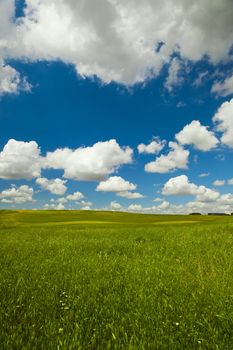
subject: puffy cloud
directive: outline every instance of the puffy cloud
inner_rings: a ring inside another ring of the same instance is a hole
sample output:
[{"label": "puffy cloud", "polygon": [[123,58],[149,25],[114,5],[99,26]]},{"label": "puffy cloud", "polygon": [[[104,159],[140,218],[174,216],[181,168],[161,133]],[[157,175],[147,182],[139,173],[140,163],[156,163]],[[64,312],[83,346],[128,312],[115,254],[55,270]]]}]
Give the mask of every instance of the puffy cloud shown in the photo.
[{"label": "puffy cloud", "polygon": [[227,193],[220,196],[216,199],[213,201],[200,201],[198,200],[186,203],[186,208],[190,211],[188,212],[195,211],[193,212],[209,213],[207,212],[214,213],[231,213],[233,210],[233,196],[231,193]]},{"label": "puffy cloud", "polygon": [[117,202],[116,201],[112,201],[110,204],[110,210],[115,210],[113,211],[117,210],[115,211],[122,210],[122,206]]},{"label": "puffy cloud", "polygon": [[192,145],[197,149],[202,151],[206,151],[210,150],[215,147],[218,143],[218,141],[213,132],[209,131],[206,126],[201,125],[199,121],[195,120],[194,120],[189,124],[187,125],[175,136],[179,143],[183,145]]},{"label": "puffy cloud", "polygon": [[196,195],[198,192],[198,186],[192,183],[190,183],[188,177],[185,175],[182,175],[175,177],[168,180],[165,184],[162,190],[162,194],[165,195]]},{"label": "puffy cloud", "polygon": [[130,199],[137,199],[144,198],[144,197],[141,193],[135,192],[123,191],[125,192],[118,192],[117,195],[121,197],[124,197]]},{"label": "puffy cloud", "polygon": [[75,192],[72,194],[66,196],[67,200],[72,201],[79,201],[79,200],[84,198],[84,195],[80,192]]},{"label": "puffy cloud", "polygon": [[229,185],[233,185],[233,178],[232,178],[227,181]]},{"label": "puffy cloud", "polygon": [[162,194],[165,195],[173,195],[177,196],[182,195],[195,195],[197,200],[201,202],[206,202],[215,201],[220,196],[218,192],[201,185],[202,186],[197,186],[196,184],[189,182],[189,178],[185,175],[181,175],[176,177],[175,177],[168,180],[165,184],[162,190]]},{"label": "puffy cloud", "polygon": [[[53,152],[48,152],[45,158],[41,156],[39,147],[35,141],[26,142],[18,141],[12,139],[7,142],[0,154],[0,178],[7,179],[28,179],[40,177],[41,169],[49,168],[56,169],[64,169],[64,177],[79,180],[102,180],[106,176],[118,170],[121,165],[128,164],[133,161],[132,157],[133,153],[132,149],[128,147],[120,147],[116,140],[112,140],[104,142],[99,142],[90,147],[82,147],[72,150],[68,148],[58,149]],[[46,189],[53,193],[59,194],[63,194],[65,189],[64,185],[65,181],[57,179],[53,180],[42,178],[36,182]],[[55,186],[61,189],[54,190]]]},{"label": "puffy cloud", "polygon": [[96,191],[111,192],[124,192],[128,191],[135,190],[137,186],[136,185],[125,180],[121,177],[117,176],[113,176],[106,180],[100,182],[96,189]]},{"label": "puffy cloud", "polygon": [[25,16],[14,22],[15,0],[1,0],[0,5],[0,55],[4,58],[25,58],[32,61],[43,60],[60,60],[74,65],[81,76],[97,76],[105,82],[114,81],[126,84],[132,84],[158,74],[164,63],[168,63],[174,51],[179,53],[182,58],[197,61],[207,54],[213,62],[226,58],[232,43],[232,34],[233,26],[232,22],[233,12],[231,0],[214,1],[208,0],[196,3],[181,0],[155,1],[146,0],[142,1],[122,0],[107,1],[101,0],[97,2],[76,0],[25,0]]},{"label": "puffy cloud", "polygon": [[228,77],[223,81],[222,82],[216,81],[213,86],[212,88],[212,92],[218,94],[216,95],[225,96],[223,97],[233,94],[233,75],[229,77]]},{"label": "puffy cloud", "polygon": [[141,154],[143,153],[148,154],[154,154],[158,153],[164,148],[165,142],[166,141],[162,141],[157,137],[158,138],[154,138],[154,140],[150,143],[148,145],[142,144],[144,143],[139,144],[137,148],[140,155]]},{"label": "puffy cloud", "polygon": [[94,204],[90,201],[84,201],[83,199],[80,203],[82,207],[89,207],[89,208]]},{"label": "puffy cloud", "polygon": [[199,176],[200,178],[207,177],[211,174],[209,173],[203,173],[199,174]]},{"label": "puffy cloud", "polygon": [[206,186],[199,186],[198,189],[199,195],[198,193],[196,197],[197,201],[204,202],[213,202],[217,200],[220,196],[219,192],[216,191],[205,187]]},{"label": "puffy cloud", "polygon": [[150,162],[145,165],[145,171],[147,172],[160,173],[165,173],[173,171],[177,169],[187,169],[188,159],[189,155],[189,151],[184,149],[182,146],[174,142],[169,142],[169,146],[172,150],[166,155],[160,155],[162,156],[156,158],[155,161]]},{"label": "puffy cloud", "polygon": [[40,175],[41,167],[40,149],[35,141],[25,142],[17,141],[11,138],[0,153],[0,178],[5,179],[29,179],[41,176]]},{"label": "puffy cloud", "polygon": [[132,162],[132,149],[128,147],[121,148],[115,140],[112,140],[104,142],[99,142],[90,147],[82,147],[72,150],[68,148],[62,149],[58,149],[53,152],[47,153],[46,160],[46,165],[48,168],[59,169],[64,169],[64,177],[71,179],[82,180],[101,180],[106,176],[116,171],[122,164],[128,164]]},{"label": "puffy cloud", "polygon": [[176,86],[180,85],[183,81],[182,70],[183,70],[182,61],[176,57],[171,60],[171,63],[169,67],[168,74],[167,78],[164,85],[167,89],[167,90],[171,92],[175,86]]},{"label": "puffy cloud", "polygon": [[24,185],[17,187],[13,185],[12,187],[1,192],[0,193],[0,201],[4,203],[8,203],[21,204],[28,202],[33,202],[33,196],[34,192],[33,188],[30,187],[26,185]]},{"label": "puffy cloud", "polygon": [[143,209],[142,205],[138,204],[131,204],[130,206],[129,204],[128,211],[132,211],[135,212],[133,211],[139,212],[143,210]]},{"label": "puffy cloud", "polygon": [[48,210],[64,210],[66,209],[64,205],[62,203],[56,204],[52,203],[54,204],[45,204],[43,208],[43,209]]},{"label": "puffy cloud", "polygon": [[59,178],[49,180],[46,178],[38,178],[37,180],[36,178],[36,183],[42,188],[45,190],[47,190],[52,193],[58,195],[62,195],[66,192],[67,188],[65,185],[65,184],[67,181],[59,179]]},{"label": "puffy cloud", "polygon": [[27,82],[25,78],[21,78],[20,74],[12,67],[8,65],[1,64],[1,60],[0,62],[0,95],[7,94],[7,93],[11,94],[15,94],[19,92],[20,90],[24,90],[29,91],[31,88],[30,84]]},{"label": "puffy cloud", "polygon": [[221,138],[221,142],[226,145],[233,148],[233,98],[229,101],[225,102],[222,104],[213,118],[213,122],[217,123],[217,131],[222,132],[223,134]]},{"label": "puffy cloud", "polygon": [[155,202],[162,202],[163,200],[164,199],[158,197],[153,200]]},{"label": "puffy cloud", "polygon": [[214,186],[219,186],[217,187],[224,186],[225,182],[225,180],[215,180],[213,183]]}]

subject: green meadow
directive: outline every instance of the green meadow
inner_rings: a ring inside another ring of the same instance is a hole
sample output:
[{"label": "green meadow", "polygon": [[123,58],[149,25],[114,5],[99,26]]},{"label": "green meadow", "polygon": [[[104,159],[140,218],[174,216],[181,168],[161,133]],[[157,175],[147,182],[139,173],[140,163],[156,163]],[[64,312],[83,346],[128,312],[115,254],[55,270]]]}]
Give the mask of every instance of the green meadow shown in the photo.
[{"label": "green meadow", "polygon": [[45,349],[179,349],[233,349],[233,216],[201,216],[149,215],[91,211],[0,211],[0,349]]}]

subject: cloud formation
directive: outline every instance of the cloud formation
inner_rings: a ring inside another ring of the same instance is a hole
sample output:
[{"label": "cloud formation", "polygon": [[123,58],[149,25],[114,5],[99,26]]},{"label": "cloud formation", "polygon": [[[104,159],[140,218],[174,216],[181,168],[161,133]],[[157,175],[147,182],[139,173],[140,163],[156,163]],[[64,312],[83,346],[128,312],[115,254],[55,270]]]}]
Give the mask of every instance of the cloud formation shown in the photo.
[{"label": "cloud formation", "polygon": [[25,0],[25,8],[23,17],[15,19],[15,0],[2,0],[0,4],[0,59],[5,60],[9,58],[24,59],[31,61],[45,60],[50,61],[60,60],[74,65],[81,76],[96,76],[106,83],[114,81],[128,85],[143,81],[148,78],[158,75],[162,67],[169,62],[174,66],[174,62],[171,58],[175,51],[183,59],[196,61],[207,55],[210,61],[214,63],[227,58],[232,42],[233,23],[232,25],[233,12],[231,0],[196,2],[189,2],[181,0],[155,1],[146,0],[142,2],[138,0],[101,0],[97,2],[76,0]]},{"label": "cloud formation", "polygon": [[162,192],[163,195],[181,196],[184,195],[195,195],[197,200],[201,202],[209,202],[214,201],[220,196],[219,192],[216,191],[208,188],[204,186],[203,185],[199,186],[193,183],[191,183],[186,175],[181,175],[176,177],[175,177],[168,180],[163,187]]},{"label": "cloud formation", "polygon": [[65,186],[66,180],[62,180],[58,178],[49,180],[46,178],[40,178],[36,179],[36,182],[42,189],[47,190],[51,193],[57,195],[62,195],[67,191],[67,187]]},{"label": "cloud formation", "polygon": [[27,142],[17,141],[11,138],[4,147],[0,155],[0,178],[5,179],[28,179],[35,178],[40,176],[41,168],[41,161],[40,150],[37,143],[34,141]]},{"label": "cloud formation", "polygon": [[34,192],[33,188],[30,187],[26,185],[24,185],[17,187],[14,185],[12,185],[12,187],[1,192],[0,193],[0,201],[3,203],[22,204],[29,202],[33,202],[33,196]]},{"label": "cloud formation", "polygon": [[158,173],[164,173],[171,172],[177,169],[187,169],[189,153],[189,151],[184,149],[183,147],[175,142],[169,142],[169,147],[171,148],[170,152],[166,155],[160,155],[162,156],[156,158],[155,161],[150,162],[145,165],[145,171],[147,172]]},{"label": "cloud formation", "polygon": [[147,145],[146,145],[143,143],[142,143],[137,146],[138,153],[141,154],[155,154],[160,152],[164,147],[166,142],[164,141],[162,141],[157,137]]},{"label": "cloud formation", "polygon": [[218,95],[226,97],[227,96],[233,94],[233,75],[232,75],[228,77],[223,81],[217,81],[213,84],[211,92],[215,93]]},{"label": "cloud formation", "polygon": [[197,120],[193,120],[190,124],[186,125],[180,132],[175,135],[175,137],[180,144],[185,145],[191,145],[198,150],[204,151],[208,151],[216,147],[218,143],[218,141],[213,132],[208,130],[206,126],[201,125],[201,123]]},{"label": "cloud formation", "polygon": [[122,177],[118,176],[113,176],[104,181],[101,181],[98,185],[96,189],[96,191],[109,192],[125,192],[135,190],[137,186],[136,185],[125,180]]},{"label": "cloud formation", "polygon": [[64,178],[79,180],[100,180],[104,178],[108,175],[115,172],[122,165],[132,163],[132,156],[133,152],[131,148],[127,147],[121,148],[115,140],[109,140],[111,141],[99,142],[90,147],[82,147],[72,150],[68,148],[58,149],[53,152],[47,152],[45,163],[47,168],[58,169],[64,169]]},{"label": "cloud formation", "polygon": [[229,101],[227,101],[222,104],[213,118],[213,120],[217,125],[216,127],[217,131],[222,132],[221,141],[224,145],[230,146],[229,147],[233,148],[233,98]]}]

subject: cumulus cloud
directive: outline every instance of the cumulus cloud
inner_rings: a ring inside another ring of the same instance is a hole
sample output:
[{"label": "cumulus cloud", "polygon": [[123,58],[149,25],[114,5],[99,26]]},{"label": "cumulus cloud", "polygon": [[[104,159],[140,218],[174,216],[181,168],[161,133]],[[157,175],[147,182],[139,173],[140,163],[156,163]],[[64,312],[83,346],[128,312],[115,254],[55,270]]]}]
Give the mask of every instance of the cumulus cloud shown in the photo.
[{"label": "cumulus cloud", "polygon": [[58,203],[58,204],[53,203],[51,204],[45,204],[43,208],[45,210],[64,210],[66,209],[64,205],[62,203]]},{"label": "cumulus cloud", "polygon": [[1,192],[0,193],[0,201],[4,203],[8,203],[21,204],[29,202],[33,202],[33,196],[34,192],[33,188],[30,187],[26,185],[24,185],[17,187],[13,185],[12,186],[12,187]]},{"label": "cumulus cloud", "polygon": [[7,142],[0,154],[0,178],[5,179],[28,179],[35,178],[40,176],[41,166],[40,150],[37,143],[35,141],[27,142],[23,142],[12,139]]},{"label": "cumulus cloud", "polygon": [[223,81],[217,81],[214,83],[211,91],[214,93],[218,94],[216,95],[225,96],[223,97],[233,94],[233,75],[228,77]]},{"label": "cumulus cloud", "polygon": [[139,212],[143,210],[143,209],[142,205],[138,204],[131,204],[130,206],[129,204],[128,211]]},{"label": "cumulus cloud", "polygon": [[215,180],[213,183],[213,185],[218,187],[223,186],[224,186],[225,182],[225,180]]},{"label": "cumulus cloud", "polygon": [[174,196],[185,195],[195,195],[197,200],[201,202],[209,202],[214,201],[220,196],[218,191],[213,190],[208,188],[204,186],[203,185],[199,186],[193,183],[191,183],[186,175],[182,175],[175,177],[168,180],[163,187],[162,192],[163,195],[170,195]]},{"label": "cumulus cloud", "polygon": [[143,143],[139,144],[137,147],[139,154],[145,153],[146,154],[154,154],[158,153],[163,149],[166,142],[164,141],[162,141],[157,137],[147,145],[146,145]]},{"label": "cumulus cloud", "polygon": [[183,145],[191,145],[195,147],[197,149],[203,151],[208,151],[217,146],[218,142],[218,141],[213,132],[209,131],[206,126],[201,125],[199,121],[198,120],[194,120],[189,124],[187,125],[177,134],[175,136],[178,142]]},{"label": "cumulus cloud", "polygon": [[221,132],[222,133],[221,142],[226,145],[232,148],[233,148],[233,98],[229,101],[225,102],[222,104],[213,118],[213,120],[217,125],[216,127],[217,131]]},{"label": "cumulus cloud", "polygon": [[207,173],[203,173],[199,174],[199,176],[200,178],[207,177],[211,174],[208,172]]},{"label": "cumulus cloud", "polygon": [[183,68],[182,61],[176,57],[171,60],[171,63],[168,71],[168,75],[167,77],[164,85],[167,90],[171,92],[172,91],[174,87],[181,85],[183,81],[183,77],[182,74]]},{"label": "cumulus cloud", "polygon": [[80,192],[75,192],[72,194],[66,196],[67,200],[72,201],[79,201],[79,200],[84,198],[84,195]]},{"label": "cumulus cloud", "polygon": [[137,199],[144,198],[144,197],[141,193],[135,192],[125,191],[123,192],[118,192],[117,195],[121,197],[124,197],[130,199]]},{"label": "cumulus cloud", "polygon": [[[146,0],[142,1],[122,0],[107,1],[101,0],[97,2],[76,0],[25,0],[25,12],[22,18],[14,20],[15,0],[1,0],[0,5],[0,53],[2,59],[13,58],[18,59],[22,58],[33,61],[42,60],[52,61],[57,60],[73,64],[81,76],[97,76],[105,82],[115,81],[125,84],[132,84],[143,81],[147,78],[158,74],[165,63],[169,62],[174,52],[178,52],[181,58],[196,61],[207,55],[213,63],[227,58],[229,50],[232,44],[232,34],[233,26],[232,22],[233,12],[231,0],[214,1],[207,0],[203,3],[189,2],[181,0],[155,1]],[[164,43],[157,49],[159,43]]]},{"label": "cumulus cloud", "polygon": [[71,179],[82,180],[101,180],[106,176],[116,171],[122,164],[128,164],[132,162],[132,156],[133,152],[131,148],[127,147],[123,147],[121,148],[115,140],[109,140],[111,141],[99,142],[90,147],[82,147],[72,150],[68,148],[58,149],[53,152],[48,152],[47,154],[45,163],[48,168],[59,169],[64,169],[64,177]]},{"label": "cumulus cloud", "polygon": [[135,190],[137,186],[136,185],[125,180],[122,177],[118,176],[113,176],[106,180],[99,183],[96,189],[96,191],[109,192],[125,192],[133,190]]},{"label": "cumulus cloud", "polygon": [[35,180],[37,181],[36,182],[42,189],[47,190],[51,193],[57,195],[62,195],[66,192],[67,188],[65,185],[65,184],[67,181],[59,179],[59,178],[49,180],[46,178],[39,178]]},{"label": "cumulus cloud", "polygon": [[30,91],[31,87],[30,85],[25,78],[21,78],[20,73],[18,72],[12,67],[8,65],[1,64],[1,60],[0,63],[0,95],[7,94],[15,94],[19,92],[21,90]]},{"label": "cumulus cloud", "polygon": [[227,182],[229,185],[233,185],[233,178],[232,178],[227,181]]},{"label": "cumulus cloud", "polygon": [[162,192],[163,195],[196,195],[198,192],[198,186],[192,183],[190,183],[188,177],[185,175],[181,175],[176,177],[171,178],[167,181],[163,187]]},{"label": "cumulus cloud", "polygon": [[183,147],[175,142],[169,142],[169,146],[172,150],[166,155],[160,155],[162,156],[156,158],[155,161],[150,162],[145,165],[145,171],[147,172],[160,173],[165,173],[173,171],[177,169],[187,169],[188,159],[189,155],[189,151],[184,149]]},{"label": "cumulus cloud", "polygon": [[[0,153],[0,178],[5,179],[28,179],[40,177],[41,169],[60,169],[64,170],[64,177],[77,180],[102,180],[108,175],[117,171],[121,165],[132,163],[133,150],[128,147],[120,147],[117,142],[113,140],[102,142],[98,142],[90,147],[80,147],[74,150],[68,148],[58,149],[53,152],[48,152],[45,158],[41,156],[38,144],[34,141],[27,142],[17,141],[11,138]],[[43,178],[37,181],[37,183],[54,194],[54,188],[60,186],[60,189],[55,190],[59,194],[63,194],[65,181],[57,179],[51,180]]]},{"label": "cumulus cloud", "polygon": [[145,197],[141,194],[137,192],[130,192],[137,188],[137,185],[136,185],[125,180],[122,177],[118,176],[114,176],[104,181],[100,182],[96,189],[96,191],[109,192],[115,192],[118,196],[130,199],[138,199],[143,198]]},{"label": "cumulus cloud", "polygon": [[121,205],[122,204],[117,203],[119,202],[113,201],[111,202],[109,208],[110,206],[110,210],[117,211],[122,210],[123,209]]}]

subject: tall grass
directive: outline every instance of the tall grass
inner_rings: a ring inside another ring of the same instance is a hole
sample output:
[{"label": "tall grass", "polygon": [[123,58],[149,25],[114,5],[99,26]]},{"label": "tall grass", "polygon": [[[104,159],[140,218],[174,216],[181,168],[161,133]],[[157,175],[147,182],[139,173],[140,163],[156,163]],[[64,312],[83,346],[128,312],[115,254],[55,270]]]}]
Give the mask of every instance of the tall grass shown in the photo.
[{"label": "tall grass", "polygon": [[[215,220],[211,223],[152,225],[145,224],[135,225],[128,223],[116,225],[111,224],[45,225],[33,225],[33,221],[26,225],[14,224],[10,219],[0,230],[0,349],[225,349],[233,349],[233,226],[231,222],[218,224]],[[34,224],[37,217],[34,213]]]}]

